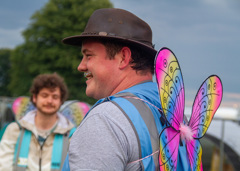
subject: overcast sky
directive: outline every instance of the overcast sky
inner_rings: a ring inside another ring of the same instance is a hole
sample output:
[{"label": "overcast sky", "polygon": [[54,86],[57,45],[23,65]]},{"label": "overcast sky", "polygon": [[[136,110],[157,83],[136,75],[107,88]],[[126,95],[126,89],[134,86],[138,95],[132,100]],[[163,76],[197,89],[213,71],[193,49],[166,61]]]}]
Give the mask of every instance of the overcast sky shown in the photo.
[{"label": "overcast sky", "polygon": [[[203,81],[211,74],[217,74],[222,80],[224,93],[231,93],[236,99],[240,100],[240,10],[240,0],[234,0],[158,0],[111,0],[115,8],[125,9],[135,14],[144,20],[152,27],[153,35],[153,42],[157,51],[162,47],[168,47],[174,52],[178,59],[182,70],[186,92],[196,92]],[[27,28],[32,14],[43,7],[48,0],[0,0],[0,48],[12,48],[24,42],[20,32]]]}]

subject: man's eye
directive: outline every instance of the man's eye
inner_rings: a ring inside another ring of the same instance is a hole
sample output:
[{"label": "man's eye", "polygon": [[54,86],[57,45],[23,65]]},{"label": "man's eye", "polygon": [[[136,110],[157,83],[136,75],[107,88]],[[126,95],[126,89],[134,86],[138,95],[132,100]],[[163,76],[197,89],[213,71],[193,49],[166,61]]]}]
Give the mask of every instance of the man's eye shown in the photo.
[{"label": "man's eye", "polygon": [[57,96],[53,96],[53,99],[59,99],[61,97]]},{"label": "man's eye", "polygon": [[47,94],[41,94],[41,96],[45,98],[46,96],[47,98]]}]

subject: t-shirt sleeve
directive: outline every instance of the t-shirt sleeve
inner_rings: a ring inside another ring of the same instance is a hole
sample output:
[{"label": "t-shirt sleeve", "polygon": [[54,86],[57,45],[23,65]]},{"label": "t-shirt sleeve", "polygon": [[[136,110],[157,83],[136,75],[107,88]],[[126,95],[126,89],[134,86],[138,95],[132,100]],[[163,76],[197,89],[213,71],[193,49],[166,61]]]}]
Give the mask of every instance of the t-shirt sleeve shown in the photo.
[{"label": "t-shirt sleeve", "polygon": [[69,158],[70,168],[72,171],[81,170],[105,170],[103,171],[112,170],[129,170],[126,168],[140,167],[139,164],[134,165],[127,165],[132,161],[136,160],[138,157],[138,145],[136,136],[132,127],[128,120],[125,116],[117,106],[110,102],[106,102],[99,105],[90,111],[88,115],[82,122],[73,135],[70,143],[69,154]]}]

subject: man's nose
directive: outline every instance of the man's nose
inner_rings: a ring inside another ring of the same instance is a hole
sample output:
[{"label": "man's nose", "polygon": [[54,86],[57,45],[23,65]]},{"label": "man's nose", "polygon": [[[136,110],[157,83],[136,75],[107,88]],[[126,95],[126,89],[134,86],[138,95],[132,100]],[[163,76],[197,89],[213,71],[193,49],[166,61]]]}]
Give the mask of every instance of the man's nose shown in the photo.
[{"label": "man's nose", "polygon": [[53,101],[53,97],[49,96],[47,99],[48,104],[49,103],[52,103]]},{"label": "man's nose", "polygon": [[78,68],[77,68],[79,72],[85,72],[87,69],[86,65],[87,67],[86,63],[87,65],[87,61],[85,57],[83,57],[83,58],[78,66]]}]

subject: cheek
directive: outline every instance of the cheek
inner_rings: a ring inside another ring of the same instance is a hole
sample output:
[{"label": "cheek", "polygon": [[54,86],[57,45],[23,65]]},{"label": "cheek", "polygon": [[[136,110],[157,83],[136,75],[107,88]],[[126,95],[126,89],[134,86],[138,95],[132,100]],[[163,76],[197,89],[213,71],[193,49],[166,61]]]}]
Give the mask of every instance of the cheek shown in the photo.
[{"label": "cheek", "polygon": [[57,101],[56,104],[59,108],[62,104],[62,102],[61,101]]},{"label": "cheek", "polygon": [[105,82],[109,82],[110,81],[111,83],[111,77],[110,79],[111,75],[111,71],[106,68],[102,68],[104,69],[97,71],[96,77],[96,81],[102,84],[105,84]]}]

